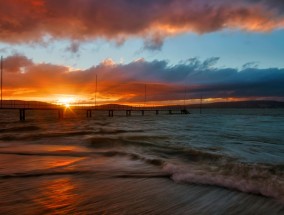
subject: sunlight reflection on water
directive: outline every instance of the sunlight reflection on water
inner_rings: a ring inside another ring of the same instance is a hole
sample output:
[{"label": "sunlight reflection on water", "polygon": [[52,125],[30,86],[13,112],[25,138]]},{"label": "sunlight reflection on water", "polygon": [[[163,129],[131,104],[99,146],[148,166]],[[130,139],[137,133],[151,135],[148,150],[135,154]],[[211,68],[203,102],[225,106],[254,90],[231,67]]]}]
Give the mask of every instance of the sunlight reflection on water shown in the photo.
[{"label": "sunlight reflection on water", "polygon": [[75,186],[73,182],[66,176],[58,179],[53,179],[48,181],[44,181],[40,187],[39,190],[39,195],[34,197],[33,200],[35,202],[41,207],[43,208],[43,211],[49,212],[56,211],[56,214],[70,214],[75,207],[76,209],[76,204],[78,197],[75,192]]}]

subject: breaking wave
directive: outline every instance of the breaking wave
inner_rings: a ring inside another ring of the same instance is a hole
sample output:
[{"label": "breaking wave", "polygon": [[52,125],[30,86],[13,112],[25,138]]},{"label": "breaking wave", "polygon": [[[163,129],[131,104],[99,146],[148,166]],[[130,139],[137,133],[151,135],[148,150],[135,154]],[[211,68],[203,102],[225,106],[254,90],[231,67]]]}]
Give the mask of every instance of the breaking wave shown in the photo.
[{"label": "breaking wave", "polygon": [[211,185],[239,191],[247,193],[262,195],[268,197],[272,197],[284,203],[284,195],[283,166],[274,167],[262,165],[245,164],[239,163],[234,164],[230,163],[219,166],[210,165],[206,166],[186,165],[177,165],[167,163],[169,164],[164,165],[163,169],[166,173],[170,173],[172,180],[178,183],[191,183],[203,185]]}]

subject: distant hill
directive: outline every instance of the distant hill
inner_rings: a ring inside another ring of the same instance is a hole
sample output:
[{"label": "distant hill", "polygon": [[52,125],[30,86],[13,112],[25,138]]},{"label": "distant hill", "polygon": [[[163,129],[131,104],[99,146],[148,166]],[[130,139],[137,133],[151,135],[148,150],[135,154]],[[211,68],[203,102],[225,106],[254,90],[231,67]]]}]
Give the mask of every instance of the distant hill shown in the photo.
[{"label": "distant hill", "polygon": [[[202,108],[284,108],[284,102],[276,101],[238,101],[236,102],[222,102],[208,103],[204,103],[202,104]],[[29,107],[40,107],[44,108],[45,107],[54,108],[59,107],[58,105],[37,101],[33,101],[11,100],[3,100],[2,102],[2,106],[3,108],[8,107],[23,108],[22,107],[28,108]],[[102,105],[97,105],[97,109],[117,109],[115,110],[124,109],[129,109],[133,108],[129,105],[109,104],[106,104]],[[183,105],[168,105],[163,106],[158,106],[159,109],[179,109],[184,107]],[[186,104],[185,107],[187,108],[200,108],[200,104]],[[154,107],[146,107],[143,109],[151,109]]]},{"label": "distant hill", "polygon": [[[264,100],[260,101],[247,101],[227,102],[203,103],[201,108],[284,108],[284,102],[274,101],[267,101]],[[99,105],[98,108],[108,109],[117,109],[121,108],[122,109],[130,108],[132,107],[127,105],[111,104],[106,104],[104,105]],[[166,106],[161,106],[158,108],[163,109],[174,109],[178,108],[183,107],[183,105],[164,105]],[[188,108],[200,108],[200,104],[188,104],[184,106]],[[146,107],[145,109],[152,108],[150,107]]]},{"label": "distant hill", "polygon": [[131,106],[127,105],[112,104],[105,104],[101,105],[98,105],[98,109],[124,109],[131,108]]},{"label": "distant hill", "polygon": [[6,105],[17,104],[37,104],[46,105],[50,105],[50,103],[39,101],[32,101],[16,100],[4,100],[3,99],[2,104]]},{"label": "distant hill", "polygon": [[[284,108],[284,102],[274,101],[267,101],[263,100],[265,101],[246,101],[228,102],[224,102],[208,103],[204,103],[202,104],[202,108]],[[187,107],[194,108],[200,108],[200,104],[194,104],[190,105],[187,105]]]},{"label": "distant hill", "polygon": [[50,103],[38,101],[32,101],[14,100],[3,100],[2,103],[2,107],[5,108],[23,108],[36,107],[41,108],[48,107],[52,107],[54,108],[58,106]]}]

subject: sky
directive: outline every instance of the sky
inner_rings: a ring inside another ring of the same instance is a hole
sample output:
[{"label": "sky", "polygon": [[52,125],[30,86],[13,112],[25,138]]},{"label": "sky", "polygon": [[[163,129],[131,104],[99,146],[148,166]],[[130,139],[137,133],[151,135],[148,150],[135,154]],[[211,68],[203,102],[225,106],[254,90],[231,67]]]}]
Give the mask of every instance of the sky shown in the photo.
[{"label": "sky", "polygon": [[225,0],[70,0],[0,0],[0,54],[3,58],[3,99],[13,99],[51,101],[67,100],[79,102],[118,103],[146,104],[181,104],[185,102],[195,102],[201,97],[207,102],[222,101],[253,100],[284,100],[284,2],[280,0],[241,0],[237,1]]}]

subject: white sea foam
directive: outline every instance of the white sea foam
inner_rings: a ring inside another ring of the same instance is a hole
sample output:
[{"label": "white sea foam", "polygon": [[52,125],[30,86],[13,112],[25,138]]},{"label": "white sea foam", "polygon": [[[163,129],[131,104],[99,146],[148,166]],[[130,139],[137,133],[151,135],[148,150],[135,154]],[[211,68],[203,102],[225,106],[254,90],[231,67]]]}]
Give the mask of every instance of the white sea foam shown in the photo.
[{"label": "white sea foam", "polygon": [[267,171],[258,170],[258,173],[255,167],[251,173],[252,174],[243,175],[245,174],[240,174],[233,169],[224,171],[210,171],[209,168],[205,169],[201,169],[200,166],[188,165],[179,165],[167,164],[163,167],[165,172],[172,174],[172,180],[178,183],[191,183],[205,185],[212,185],[230,189],[236,190],[247,193],[259,194],[268,197],[272,197],[276,199],[282,203],[284,203],[284,182],[282,176],[272,175],[268,175]]}]

